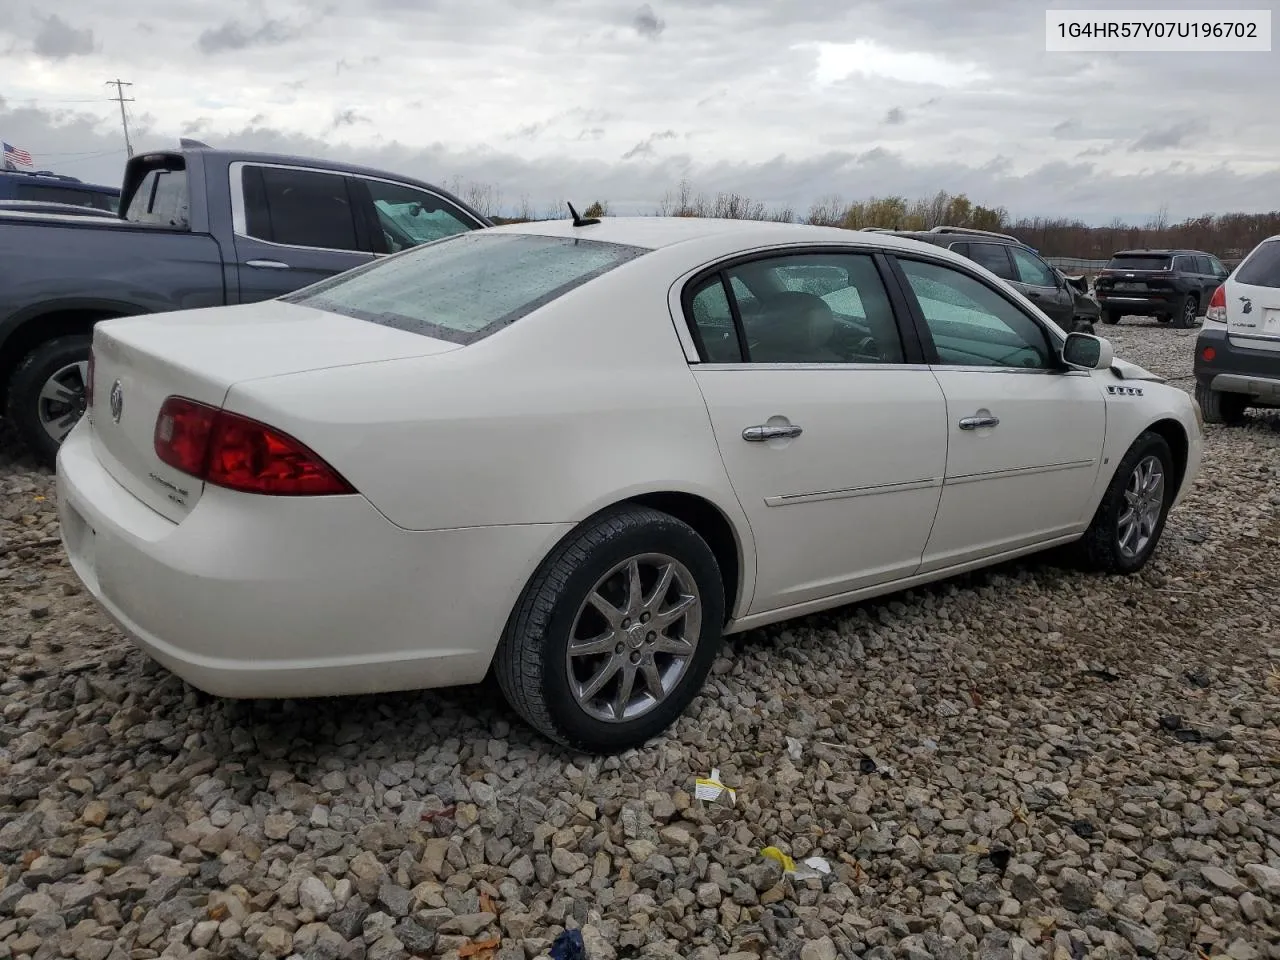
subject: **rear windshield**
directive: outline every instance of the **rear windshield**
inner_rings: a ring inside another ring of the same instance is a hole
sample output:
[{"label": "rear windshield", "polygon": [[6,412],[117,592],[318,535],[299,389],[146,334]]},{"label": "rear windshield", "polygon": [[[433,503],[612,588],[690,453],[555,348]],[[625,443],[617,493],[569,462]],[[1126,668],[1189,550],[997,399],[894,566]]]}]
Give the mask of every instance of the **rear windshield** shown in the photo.
[{"label": "rear windshield", "polygon": [[497,233],[481,230],[439,240],[340,275],[285,296],[282,300],[464,345],[479,340],[576,288],[648,251],[640,248],[583,239]]},{"label": "rear windshield", "polygon": [[1280,240],[1263,242],[1239,267],[1235,277],[1236,282],[1243,284],[1270,287],[1280,287]]},{"label": "rear windshield", "polygon": [[1167,270],[1170,266],[1170,257],[1158,255],[1120,255],[1112,257],[1107,265],[1107,269],[1120,270]]}]

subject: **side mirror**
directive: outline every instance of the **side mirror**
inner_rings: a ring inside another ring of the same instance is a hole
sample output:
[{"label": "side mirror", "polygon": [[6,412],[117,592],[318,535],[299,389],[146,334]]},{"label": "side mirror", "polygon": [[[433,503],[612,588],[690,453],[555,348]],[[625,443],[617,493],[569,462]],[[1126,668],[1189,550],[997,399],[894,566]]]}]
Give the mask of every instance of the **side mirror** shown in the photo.
[{"label": "side mirror", "polygon": [[1088,334],[1072,332],[1067,337],[1062,349],[1062,360],[1069,366],[1075,369],[1086,370],[1104,369],[1110,367],[1114,358],[1114,352],[1109,340]]}]

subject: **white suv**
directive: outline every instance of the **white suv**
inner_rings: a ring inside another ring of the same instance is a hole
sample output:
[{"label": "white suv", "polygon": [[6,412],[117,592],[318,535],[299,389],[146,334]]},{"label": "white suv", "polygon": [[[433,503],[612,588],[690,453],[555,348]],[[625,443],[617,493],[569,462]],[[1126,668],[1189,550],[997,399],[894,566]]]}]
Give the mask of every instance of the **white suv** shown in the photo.
[{"label": "white suv", "polygon": [[1280,408],[1280,234],[1263,240],[1213,293],[1196,345],[1194,364],[1196,396],[1206,423],[1242,423],[1247,408]]}]

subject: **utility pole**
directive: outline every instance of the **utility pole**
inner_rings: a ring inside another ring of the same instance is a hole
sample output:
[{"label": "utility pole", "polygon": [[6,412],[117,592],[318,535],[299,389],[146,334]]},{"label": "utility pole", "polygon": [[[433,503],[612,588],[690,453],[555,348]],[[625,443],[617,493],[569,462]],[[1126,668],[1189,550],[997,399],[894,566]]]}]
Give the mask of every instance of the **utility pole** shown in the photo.
[{"label": "utility pole", "polygon": [[110,81],[106,81],[106,85],[115,85],[117,89],[117,97],[111,98],[119,103],[122,123],[128,156],[133,157],[133,150],[130,139],[126,112],[124,106],[126,102],[133,102],[133,98],[124,98],[123,93],[123,87],[132,85],[132,83],[118,79]]}]

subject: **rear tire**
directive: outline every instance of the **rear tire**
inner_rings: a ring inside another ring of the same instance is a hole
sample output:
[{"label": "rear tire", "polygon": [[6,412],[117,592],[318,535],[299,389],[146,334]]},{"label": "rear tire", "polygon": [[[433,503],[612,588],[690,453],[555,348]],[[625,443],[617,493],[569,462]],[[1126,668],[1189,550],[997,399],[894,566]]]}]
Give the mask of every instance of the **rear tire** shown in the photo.
[{"label": "rear tire", "polygon": [[1245,413],[1249,405],[1249,398],[1245,395],[1214,390],[1198,382],[1195,388],[1195,398],[1206,423],[1234,426],[1242,425],[1246,420]]},{"label": "rear tire", "polygon": [[1080,558],[1088,568],[1104,573],[1128,575],[1138,572],[1146,565],[1158,545],[1176,490],[1173,484],[1173,456],[1167,441],[1155,432],[1145,431],[1136,439],[1120,462],[1089,527],[1079,544]]},{"label": "rear tire", "polygon": [[1104,310],[1101,314],[1102,323],[1109,325],[1114,325],[1118,324],[1121,318],[1121,314],[1119,312],[1112,310]]},{"label": "rear tire", "polygon": [[92,341],[91,334],[78,334],[59,337],[39,344],[22,359],[10,378],[5,410],[5,416],[37,460],[45,466],[53,467],[62,438],[79,419],[85,408],[83,365],[87,363]]},{"label": "rear tire", "polygon": [[1188,296],[1185,300],[1174,326],[1180,329],[1188,329],[1196,327],[1198,324],[1199,305],[1196,296]]},{"label": "rear tire", "polygon": [[[724,621],[724,587],[712,549],[690,526],[667,514],[645,507],[629,505],[610,509],[588,520],[554,549],[529,582],[510,618],[495,655],[494,672],[507,701],[528,724],[553,741],[584,752],[610,754],[640,746],[675,722],[702,688],[719,648]],[[669,586],[659,594],[655,586],[669,568]],[[688,604],[676,619],[664,623],[679,604]]]}]

